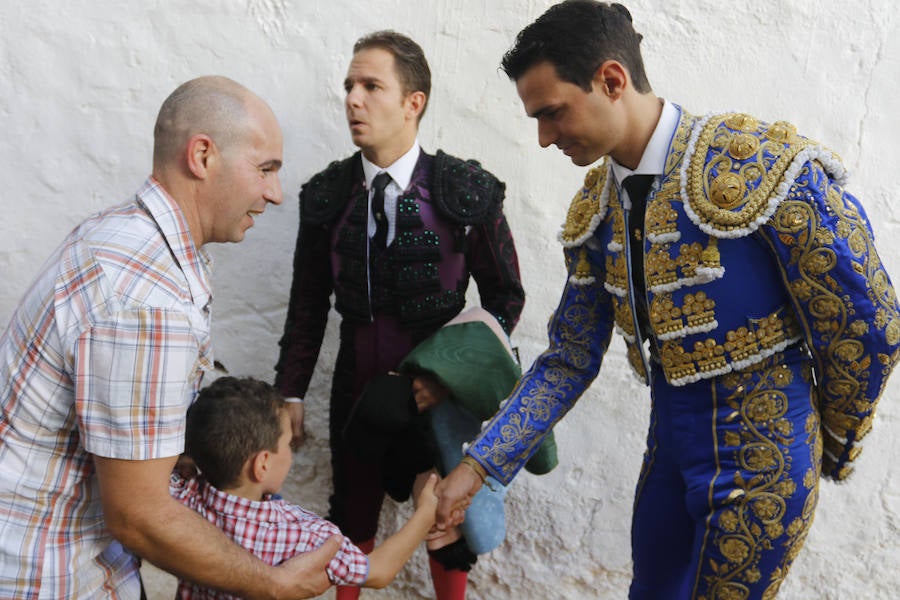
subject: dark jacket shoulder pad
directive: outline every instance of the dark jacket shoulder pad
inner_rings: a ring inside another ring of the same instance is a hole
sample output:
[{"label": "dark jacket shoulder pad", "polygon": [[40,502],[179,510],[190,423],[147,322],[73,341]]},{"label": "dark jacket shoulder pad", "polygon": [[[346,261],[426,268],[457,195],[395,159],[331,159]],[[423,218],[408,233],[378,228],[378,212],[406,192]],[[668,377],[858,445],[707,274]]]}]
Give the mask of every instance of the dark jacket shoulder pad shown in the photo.
[{"label": "dark jacket shoulder pad", "polygon": [[432,192],[435,205],[447,218],[461,225],[471,225],[485,223],[495,218],[502,208],[505,184],[483,168],[474,160],[465,161],[438,150],[435,156],[434,181]]},{"label": "dark jacket shoulder pad", "polygon": [[301,224],[306,225],[326,225],[331,223],[339,214],[348,201],[355,161],[358,163],[358,153],[346,159],[331,162],[327,168],[315,175],[301,187],[299,196]]}]

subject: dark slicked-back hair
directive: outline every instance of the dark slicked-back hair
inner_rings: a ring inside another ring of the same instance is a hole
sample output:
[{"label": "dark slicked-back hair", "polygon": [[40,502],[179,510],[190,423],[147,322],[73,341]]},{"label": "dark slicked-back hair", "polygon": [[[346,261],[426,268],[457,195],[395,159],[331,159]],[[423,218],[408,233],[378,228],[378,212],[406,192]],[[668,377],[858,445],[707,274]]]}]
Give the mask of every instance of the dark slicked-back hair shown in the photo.
[{"label": "dark slicked-back hair", "polygon": [[419,45],[409,37],[391,30],[384,30],[371,33],[357,40],[353,49],[354,54],[367,49],[378,48],[388,51],[393,55],[398,78],[403,88],[404,96],[416,91],[422,91],[427,98],[419,117],[419,121],[424,114],[430,97],[431,81],[431,72],[423,51]]},{"label": "dark slicked-back hair", "polygon": [[557,75],[560,79],[577,85],[586,91],[590,91],[593,77],[597,69],[607,60],[615,59],[629,71],[635,89],[642,94],[652,90],[646,75],[640,50],[641,35],[634,31],[630,12],[623,5],[591,0],[567,0],[551,7],[535,21],[519,33],[513,47],[502,58],[502,67],[511,80],[517,80],[534,65],[546,61],[554,65]]},{"label": "dark slicked-back hair", "polygon": [[187,412],[185,453],[193,459],[208,482],[221,490],[238,484],[242,468],[247,459],[262,450],[276,450],[281,431],[280,411],[284,408],[284,398],[274,387],[264,382],[249,378],[222,377],[200,391],[197,399]]}]

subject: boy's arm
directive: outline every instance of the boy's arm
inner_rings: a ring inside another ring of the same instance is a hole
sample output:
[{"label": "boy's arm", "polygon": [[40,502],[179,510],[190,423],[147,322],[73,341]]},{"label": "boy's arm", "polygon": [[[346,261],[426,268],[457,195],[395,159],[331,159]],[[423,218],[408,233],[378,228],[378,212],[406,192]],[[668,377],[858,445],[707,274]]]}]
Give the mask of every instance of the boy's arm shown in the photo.
[{"label": "boy's arm", "polygon": [[437,498],[434,493],[434,487],[438,477],[432,473],[417,499],[417,508],[410,520],[396,533],[388,538],[369,554],[369,575],[363,586],[371,588],[382,588],[389,584],[410,558],[418,545],[423,541],[435,522],[435,513],[437,505]]}]

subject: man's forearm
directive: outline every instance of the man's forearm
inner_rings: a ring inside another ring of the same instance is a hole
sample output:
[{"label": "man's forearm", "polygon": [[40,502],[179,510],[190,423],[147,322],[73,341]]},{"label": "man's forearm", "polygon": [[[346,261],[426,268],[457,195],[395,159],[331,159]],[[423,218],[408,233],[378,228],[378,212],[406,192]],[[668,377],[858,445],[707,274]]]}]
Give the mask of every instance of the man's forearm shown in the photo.
[{"label": "man's forearm", "polygon": [[125,547],[163,569],[179,577],[207,587],[224,590],[250,599],[287,598],[311,598],[323,592],[329,586],[323,563],[319,565],[308,561],[298,561],[289,568],[269,566],[235,543],[213,525],[168,495],[168,477],[176,458],[141,461],[129,461],[103,458],[94,456],[107,528]]},{"label": "man's forearm", "polygon": [[160,512],[160,520],[156,522],[157,526],[150,523],[135,523],[121,541],[129,549],[155,565],[179,577],[201,585],[227,591],[246,598],[267,598],[275,586],[265,582],[272,580],[274,569],[239,546],[213,525],[189,509],[174,501]]}]

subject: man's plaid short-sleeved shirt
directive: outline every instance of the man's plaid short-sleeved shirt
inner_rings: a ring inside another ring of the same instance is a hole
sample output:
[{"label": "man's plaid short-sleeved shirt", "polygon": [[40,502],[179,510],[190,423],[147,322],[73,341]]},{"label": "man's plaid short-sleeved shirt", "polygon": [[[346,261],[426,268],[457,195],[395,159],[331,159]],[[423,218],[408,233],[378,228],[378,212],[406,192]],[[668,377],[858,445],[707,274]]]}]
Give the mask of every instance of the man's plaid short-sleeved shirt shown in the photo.
[{"label": "man's plaid short-sleeved shirt", "polygon": [[105,529],[92,455],[135,461],[175,456],[183,450],[184,415],[212,361],[209,337],[209,308],[208,259],[195,246],[180,208],[151,177],[132,200],[91,217],[74,230],[49,259],[19,305],[0,340],[0,598],[138,598],[140,587],[137,560],[112,538]]}]

